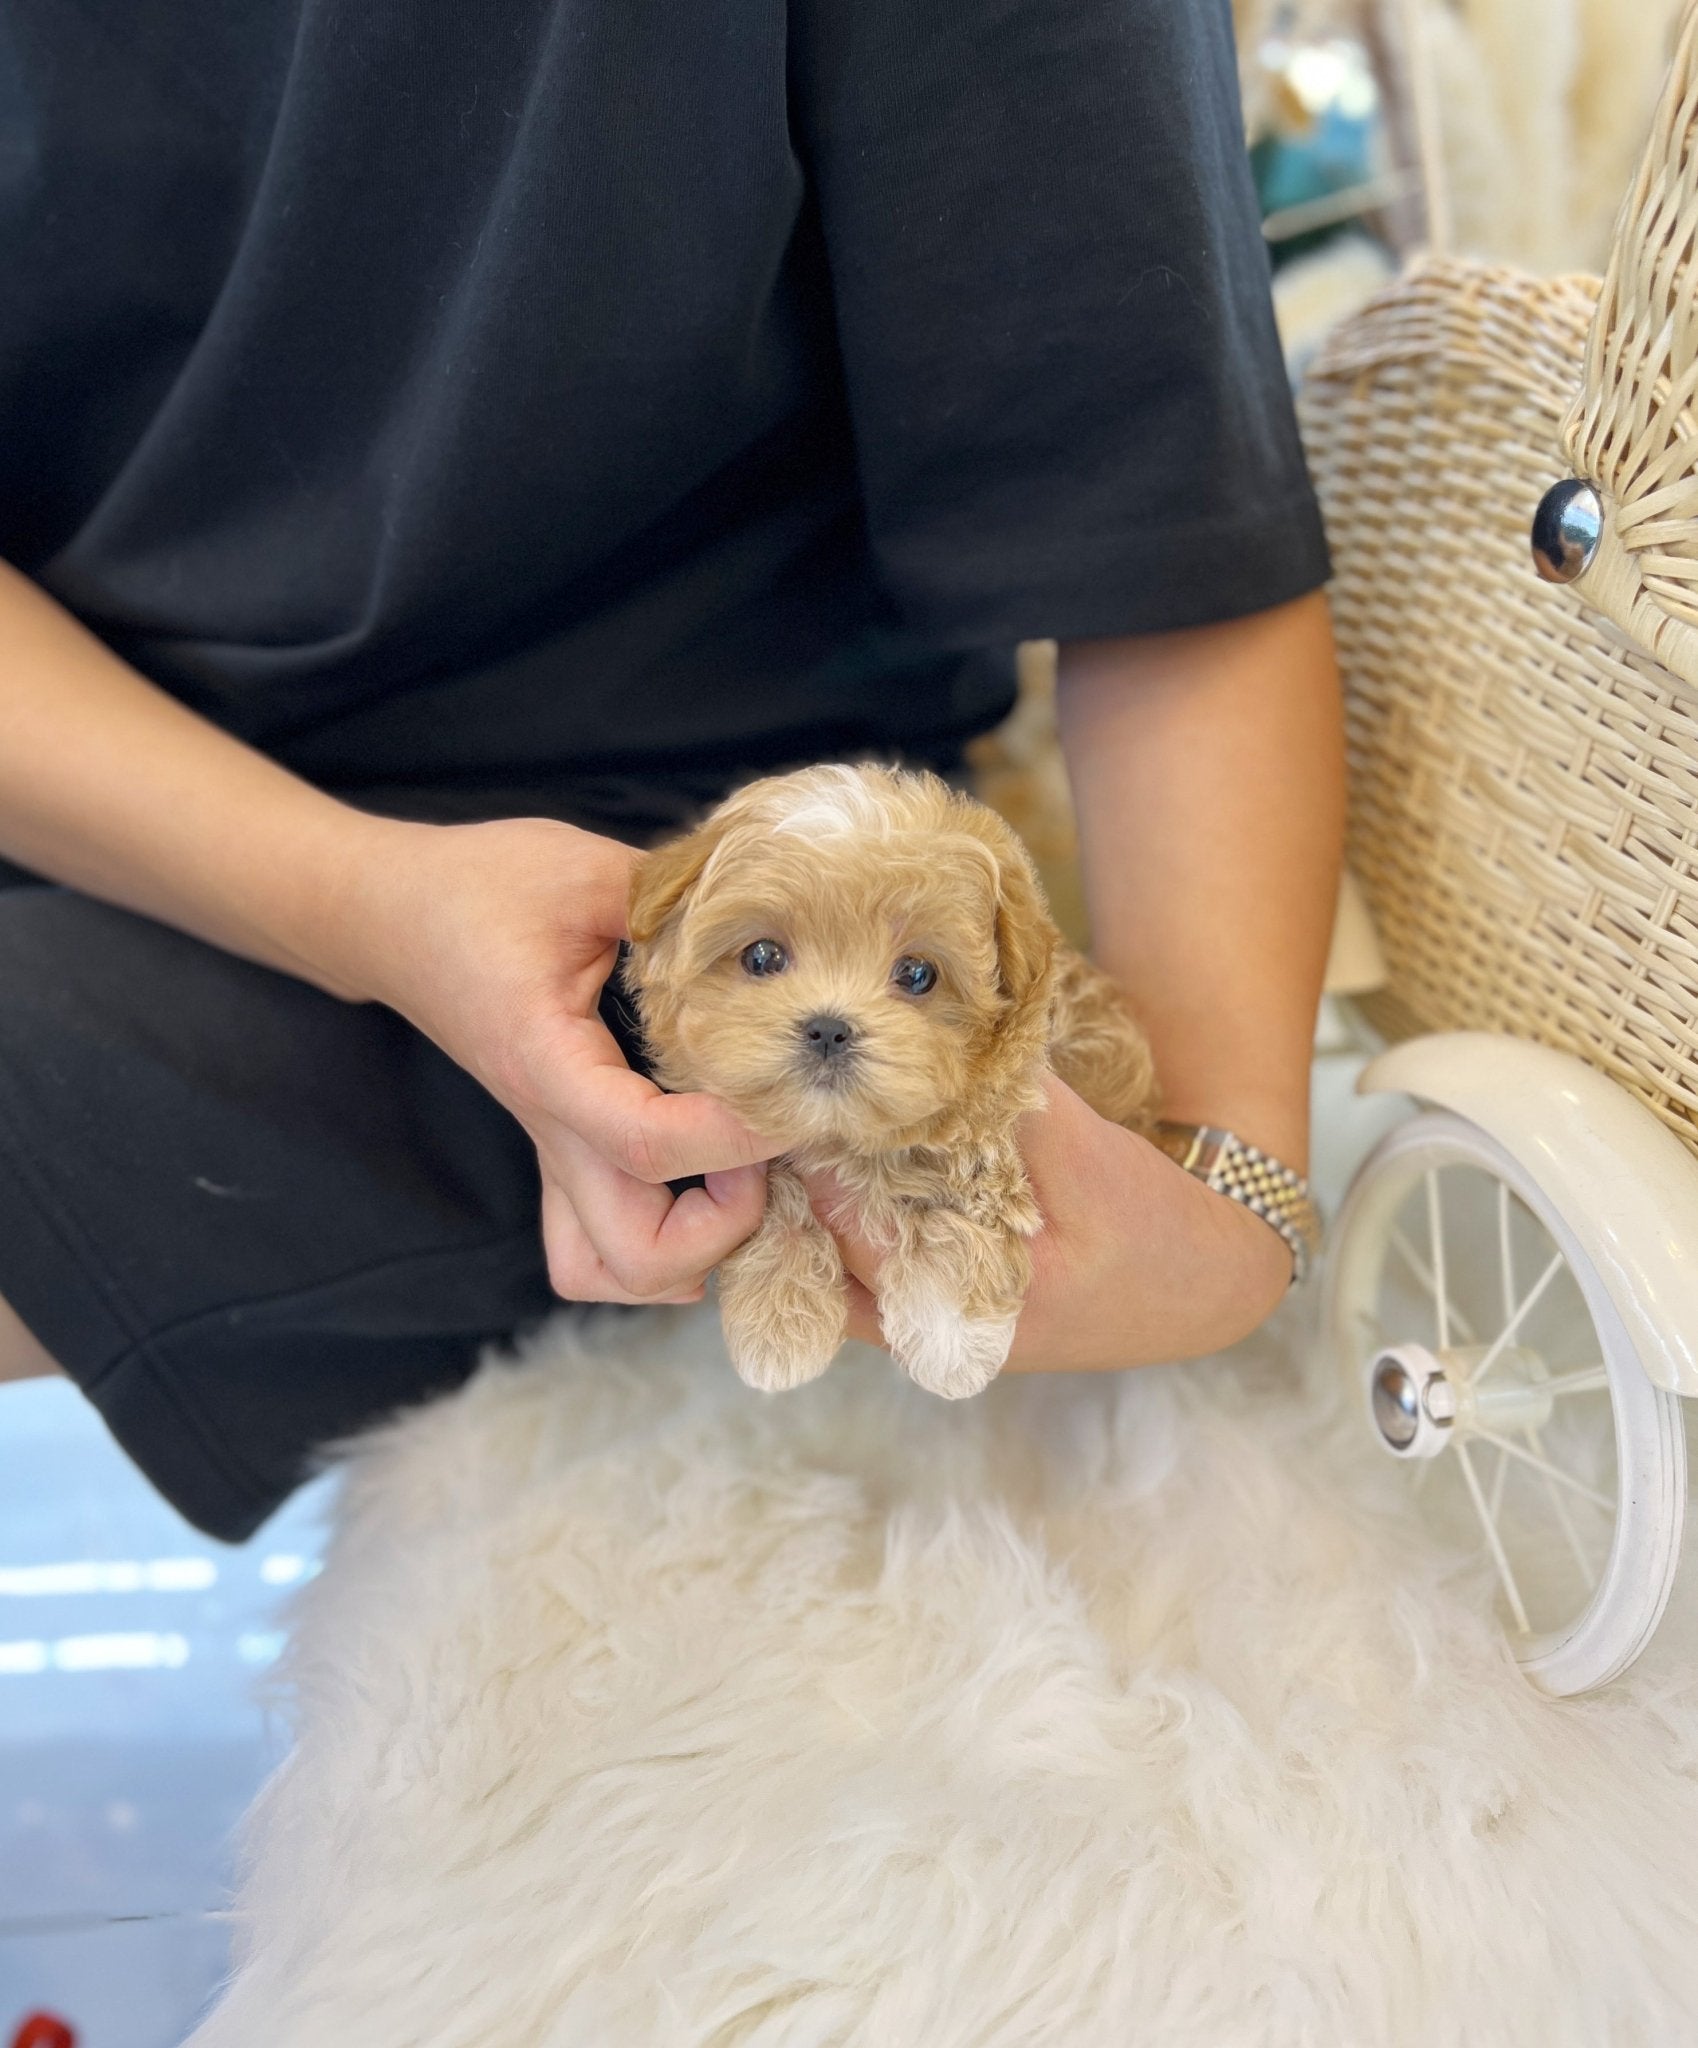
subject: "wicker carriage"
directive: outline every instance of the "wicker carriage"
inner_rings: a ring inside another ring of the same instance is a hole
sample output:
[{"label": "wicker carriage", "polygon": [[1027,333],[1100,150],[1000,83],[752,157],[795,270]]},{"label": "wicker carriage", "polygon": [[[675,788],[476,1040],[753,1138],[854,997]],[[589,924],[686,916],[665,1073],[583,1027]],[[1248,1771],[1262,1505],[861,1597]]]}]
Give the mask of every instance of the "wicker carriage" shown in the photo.
[{"label": "wicker carriage", "polygon": [[[1638,1654],[1664,1612],[1686,1499],[1681,1395],[1698,1393],[1698,285],[1698,0],[1694,1],[1605,279],[1542,279],[1446,258],[1426,258],[1334,335],[1308,370],[1301,414],[1336,559],[1335,612],[1347,687],[1353,788],[1350,857],[1377,923],[1389,979],[1366,1007],[1392,1045],[1364,1079],[1426,1105],[1387,1138],[1360,1173],[1334,1229],[1328,1318],[1341,1369],[1361,1392],[1376,1441],[1418,1473],[1434,1520],[1491,1557],[1512,1642],[1530,1673],[1558,1692],[1604,1683]],[[1540,574],[1528,548],[1537,507]]]}]

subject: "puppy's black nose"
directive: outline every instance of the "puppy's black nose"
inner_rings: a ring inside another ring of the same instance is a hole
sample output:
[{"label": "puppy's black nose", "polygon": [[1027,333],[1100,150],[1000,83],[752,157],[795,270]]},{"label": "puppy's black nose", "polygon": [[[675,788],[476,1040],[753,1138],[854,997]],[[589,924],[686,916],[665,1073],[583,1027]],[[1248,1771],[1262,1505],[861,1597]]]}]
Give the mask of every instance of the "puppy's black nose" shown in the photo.
[{"label": "puppy's black nose", "polygon": [[828,1062],[841,1058],[853,1045],[855,1033],[851,1024],[840,1016],[817,1013],[803,1022],[800,1028],[807,1049],[823,1061]]}]

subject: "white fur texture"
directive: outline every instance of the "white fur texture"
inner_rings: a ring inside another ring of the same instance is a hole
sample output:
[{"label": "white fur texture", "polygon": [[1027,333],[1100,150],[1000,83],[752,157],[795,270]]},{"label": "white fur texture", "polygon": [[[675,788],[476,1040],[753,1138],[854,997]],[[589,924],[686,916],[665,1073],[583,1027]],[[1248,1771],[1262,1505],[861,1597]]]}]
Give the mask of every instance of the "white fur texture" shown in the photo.
[{"label": "white fur texture", "polygon": [[189,2048],[1244,2048],[1679,2048],[1698,2039],[1698,1667],[1689,1584],[1676,1585],[1674,1625],[1630,1678],[1600,1698],[1553,1704],[1525,1686],[1486,1613],[1490,1589],[1417,1538],[1397,1472],[1322,1395],[1304,1397],[1276,1341],[1238,1360],[1119,1377],[999,1380],[979,1402],[939,1404],[865,1352],[781,1403],[755,1397],[727,1369],[710,1309],[565,1328],[373,1439],[355,1463],[328,1569],[304,1595],[288,1669],[298,1690],[299,1746],[254,1816],[235,1985]]},{"label": "white fur texture", "polygon": [[1545,273],[1604,269],[1616,212],[1630,182],[1668,66],[1678,0],[1428,0],[1425,9],[1445,176],[1450,195],[1455,249]]},{"label": "white fur texture", "polygon": [[918,1386],[947,1399],[964,1399],[979,1395],[999,1373],[1011,1349],[1017,1318],[1012,1315],[996,1318],[970,1317],[935,1288],[912,1286],[905,1292],[888,1290],[881,1294],[879,1308],[881,1328],[887,1344]]},{"label": "white fur texture", "polygon": [[786,808],[774,815],[773,832],[830,837],[862,832],[888,838],[890,823],[888,814],[862,776],[849,764],[830,764],[815,771],[805,792],[790,799]]}]

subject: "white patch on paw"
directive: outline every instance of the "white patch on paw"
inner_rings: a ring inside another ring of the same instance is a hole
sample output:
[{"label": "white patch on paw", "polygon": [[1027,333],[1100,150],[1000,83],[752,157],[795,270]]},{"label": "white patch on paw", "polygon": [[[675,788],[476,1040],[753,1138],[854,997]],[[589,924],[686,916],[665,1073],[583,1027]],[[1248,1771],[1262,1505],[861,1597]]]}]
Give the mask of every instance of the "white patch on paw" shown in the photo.
[{"label": "white patch on paw", "polygon": [[732,1362],[739,1376],[751,1387],[764,1392],[788,1391],[819,1377],[829,1367],[838,1347],[835,1343],[826,1351],[764,1345],[742,1345],[730,1347]]},{"label": "white patch on paw", "polygon": [[881,1323],[893,1355],[918,1385],[946,1399],[966,1398],[980,1393],[996,1377],[1009,1354],[1016,1318],[970,1318],[955,1304],[936,1292],[928,1291],[880,1301]]}]

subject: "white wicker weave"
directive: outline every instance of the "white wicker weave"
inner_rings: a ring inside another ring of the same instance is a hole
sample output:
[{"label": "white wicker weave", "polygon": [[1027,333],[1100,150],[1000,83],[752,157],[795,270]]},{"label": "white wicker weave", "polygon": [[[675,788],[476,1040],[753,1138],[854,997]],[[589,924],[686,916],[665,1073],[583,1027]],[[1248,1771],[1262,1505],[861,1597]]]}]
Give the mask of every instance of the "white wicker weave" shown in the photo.
[{"label": "white wicker weave", "polygon": [[[1346,680],[1353,780],[1351,858],[1377,919],[1390,981],[1368,1008],[1386,1030],[1496,1028],[1580,1053],[1629,1087],[1690,1142],[1698,1143],[1698,283],[1698,0],[1692,0],[1658,121],[1621,218],[1607,280],[1548,280],[1443,258],[1419,263],[1325,344],[1307,376],[1300,410],[1336,559],[1334,604]],[[1543,490],[1572,469],[1600,490],[1606,534],[1584,578],[1563,588],[1536,581],[1529,557],[1528,524]]]}]

